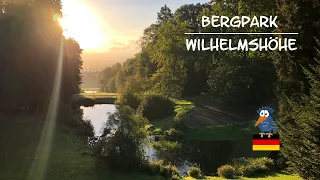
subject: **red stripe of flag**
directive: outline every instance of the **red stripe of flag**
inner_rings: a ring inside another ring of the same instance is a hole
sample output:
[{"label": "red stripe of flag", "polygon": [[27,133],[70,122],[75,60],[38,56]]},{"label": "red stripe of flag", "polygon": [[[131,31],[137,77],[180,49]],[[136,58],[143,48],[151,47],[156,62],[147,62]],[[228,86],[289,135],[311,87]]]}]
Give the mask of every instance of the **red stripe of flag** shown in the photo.
[{"label": "red stripe of flag", "polygon": [[280,140],[274,139],[258,139],[260,140],[254,139],[252,143],[252,145],[280,145]]}]

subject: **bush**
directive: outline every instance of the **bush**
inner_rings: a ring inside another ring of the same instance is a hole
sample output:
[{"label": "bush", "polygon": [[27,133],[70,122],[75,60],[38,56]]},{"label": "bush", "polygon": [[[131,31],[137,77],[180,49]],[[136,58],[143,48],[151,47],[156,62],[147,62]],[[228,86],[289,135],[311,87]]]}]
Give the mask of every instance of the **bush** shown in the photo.
[{"label": "bush", "polygon": [[79,124],[77,128],[77,133],[79,136],[83,136],[92,137],[94,136],[94,128],[91,122],[91,121],[86,119],[86,120],[79,121]]},{"label": "bush", "polygon": [[152,175],[160,175],[167,178],[176,179],[180,179],[179,175],[179,171],[178,170],[175,166],[170,164],[166,165],[164,165],[164,161],[162,160],[158,160],[160,161],[153,161],[146,164],[145,171]]},{"label": "bush", "polygon": [[189,116],[185,113],[177,113],[175,117],[174,118],[174,126],[176,129],[180,129],[183,130],[187,129],[187,127],[185,123],[189,118]]},{"label": "bush", "polygon": [[159,128],[157,128],[153,130],[152,133],[154,135],[161,135],[162,134],[162,130]]},{"label": "bush", "polygon": [[220,167],[219,167],[217,171],[218,171],[218,175],[221,177],[225,178],[230,179],[234,178],[235,172],[235,168],[233,166],[229,165],[224,165]]},{"label": "bush", "polygon": [[167,98],[157,95],[146,95],[148,96],[144,96],[138,109],[139,109],[139,112],[141,112],[143,116],[150,120],[160,119],[166,117],[170,115],[174,112],[174,103]]},{"label": "bush", "polygon": [[176,141],[172,141],[160,140],[161,141],[156,141],[152,143],[153,147],[156,149],[170,150],[174,150],[179,149],[181,148],[181,144],[180,143]]},{"label": "bush", "polygon": [[123,92],[119,97],[117,103],[130,106],[132,109],[136,110],[139,106],[139,105],[141,102],[140,98],[136,95],[130,92],[126,91],[127,92]]},{"label": "bush", "polygon": [[163,175],[166,177],[171,177],[175,175],[179,176],[177,175],[179,175],[179,171],[176,166],[172,165],[173,164],[169,164],[165,166],[164,165],[163,171]]},{"label": "bush", "polygon": [[171,180],[178,180],[182,179],[180,176],[176,175],[172,175]]},{"label": "bush", "polygon": [[269,158],[265,157],[260,157],[262,158],[238,158],[233,160],[232,165],[235,168],[236,172],[237,175],[249,177],[255,174],[264,173],[265,173],[271,170],[274,166],[273,160]]},{"label": "bush", "polygon": [[167,140],[176,140],[181,139],[183,138],[183,134],[182,132],[177,130],[173,128],[172,128],[168,130],[164,133]]},{"label": "bush", "polygon": [[200,178],[202,176],[201,169],[197,167],[192,167],[187,171],[189,172],[187,172],[189,176],[196,178]]},{"label": "bush", "polygon": [[158,160],[160,161],[153,161],[149,163],[148,163],[146,168],[147,172],[151,174],[151,175],[155,175],[160,174],[163,170],[163,160]]}]

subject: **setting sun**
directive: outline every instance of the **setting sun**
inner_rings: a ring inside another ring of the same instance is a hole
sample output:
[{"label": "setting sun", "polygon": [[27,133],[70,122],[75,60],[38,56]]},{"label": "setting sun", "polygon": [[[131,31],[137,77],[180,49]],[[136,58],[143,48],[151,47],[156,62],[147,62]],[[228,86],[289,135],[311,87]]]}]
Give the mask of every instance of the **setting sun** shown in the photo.
[{"label": "setting sun", "polygon": [[109,39],[107,36],[108,32],[104,32],[107,30],[101,26],[99,17],[95,14],[93,10],[92,10],[82,2],[79,0],[63,0],[62,3],[63,7],[62,8],[63,15],[64,15],[62,19],[58,19],[64,31],[63,35],[67,38],[74,38],[80,45],[80,47],[86,51],[107,51],[108,49],[107,44]]}]

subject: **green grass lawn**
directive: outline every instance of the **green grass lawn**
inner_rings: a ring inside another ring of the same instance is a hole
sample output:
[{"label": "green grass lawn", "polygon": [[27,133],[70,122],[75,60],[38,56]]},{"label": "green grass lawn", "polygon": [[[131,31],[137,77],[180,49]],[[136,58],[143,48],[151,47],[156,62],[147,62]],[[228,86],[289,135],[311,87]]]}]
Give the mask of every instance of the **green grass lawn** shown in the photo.
[{"label": "green grass lawn", "polygon": [[[91,155],[92,149],[79,139],[75,134],[75,130],[60,123],[55,127],[55,133],[53,137],[51,152],[48,162],[44,180],[124,180],[128,179],[139,180],[152,180],[156,178],[139,173],[122,173],[103,170],[96,167],[94,157]],[[36,153],[37,146],[40,139],[43,126],[43,121],[40,117],[38,120],[34,117],[25,117],[15,118],[1,117],[0,126],[0,179],[3,180],[22,180],[27,179],[28,173]]]},{"label": "green grass lawn", "polygon": [[[242,180],[304,180],[298,176],[294,175],[290,175],[279,173],[277,173],[277,174],[265,176],[266,177],[255,177],[251,178],[243,177],[237,178],[235,179]],[[206,176],[205,179],[210,180],[226,180],[226,179],[218,177]],[[195,178],[190,177],[186,177],[185,180],[195,180]]]},{"label": "green grass lawn", "polygon": [[178,114],[183,114],[187,113],[194,108],[195,108],[195,106],[192,102],[184,100],[172,99],[172,100],[175,104],[175,111],[173,115],[166,117],[162,119],[159,119],[151,121],[149,122],[157,128],[159,128],[163,131],[165,131],[171,128],[173,128],[174,124],[174,117]]},{"label": "green grass lawn", "polygon": [[216,140],[226,140],[235,141],[243,139],[243,135],[240,131],[244,129],[250,130],[249,134],[257,133],[259,132],[257,128],[254,128],[253,123],[253,121],[242,125],[222,125],[210,126],[200,127],[188,130],[186,134],[186,138],[189,140],[213,141]]}]

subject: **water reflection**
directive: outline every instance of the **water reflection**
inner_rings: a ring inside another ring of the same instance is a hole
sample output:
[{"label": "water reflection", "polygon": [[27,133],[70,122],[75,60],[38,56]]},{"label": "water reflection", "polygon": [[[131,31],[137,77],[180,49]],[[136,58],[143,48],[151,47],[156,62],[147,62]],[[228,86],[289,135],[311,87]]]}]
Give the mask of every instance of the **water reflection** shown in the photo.
[{"label": "water reflection", "polygon": [[234,148],[234,143],[230,141],[182,141],[181,144],[181,148],[174,150],[169,150],[157,149],[150,147],[147,148],[146,154],[149,161],[154,160],[158,160],[162,159],[168,163],[170,162],[176,166],[179,170],[181,175],[185,175],[191,166],[200,166],[203,172],[207,175],[212,175],[216,174],[216,170],[222,165],[228,163],[231,159]]},{"label": "water reflection", "polygon": [[103,131],[104,124],[105,124],[108,118],[108,113],[114,113],[116,110],[116,106],[111,104],[98,104],[91,107],[86,107],[82,106],[80,107],[83,111],[83,118],[86,119],[90,120],[94,128],[95,134],[95,136],[101,136]]},{"label": "water reflection", "polygon": [[[149,136],[149,144],[144,146],[145,156],[148,161],[154,161],[163,159],[167,163],[171,163],[177,167],[181,175],[186,175],[188,170],[193,166],[200,166],[201,170],[207,175],[214,175],[219,167],[224,164],[228,163],[233,155],[235,148],[234,142],[230,141],[181,141],[180,144],[181,144],[180,148],[170,150],[158,149],[153,148],[151,144],[155,140],[154,137],[156,136]],[[80,107],[83,111],[83,117],[88,119],[92,122],[95,132],[96,139],[97,141],[102,134],[102,131],[106,122],[108,118],[108,113],[112,113],[116,112],[116,106],[108,104],[101,104],[90,107]]]}]

